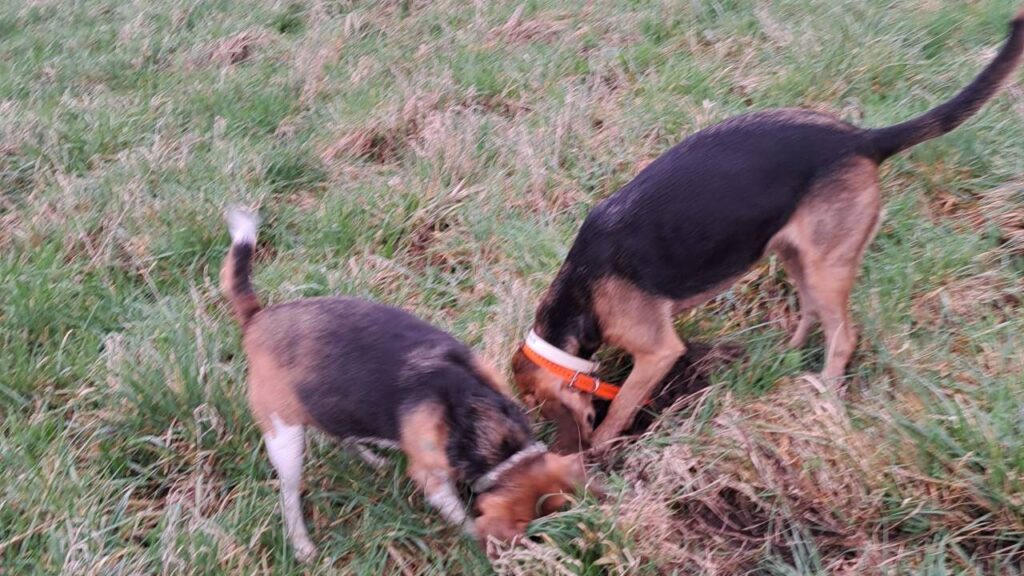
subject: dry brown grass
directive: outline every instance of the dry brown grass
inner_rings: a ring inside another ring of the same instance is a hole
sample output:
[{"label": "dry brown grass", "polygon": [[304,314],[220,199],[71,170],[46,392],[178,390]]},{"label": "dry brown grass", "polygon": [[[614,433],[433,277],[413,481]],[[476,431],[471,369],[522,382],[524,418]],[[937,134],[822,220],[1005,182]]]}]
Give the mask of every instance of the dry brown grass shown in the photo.
[{"label": "dry brown grass", "polygon": [[979,209],[987,221],[998,229],[1003,249],[1013,255],[1019,256],[1024,255],[1024,182],[1011,182],[1010,184],[982,193]]},{"label": "dry brown grass", "polygon": [[[969,196],[955,194],[941,188],[927,207],[933,218],[961,229],[984,233],[994,230],[998,234],[1001,250],[1013,255],[1024,255],[1024,181],[1013,181],[991,190],[985,190]],[[966,174],[962,170],[957,174],[950,175],[938,168],[941,179],[965,178]]]},{"label": "dry brown grass", "polygon": [[198,50],[190,61],[191,65],[197,67],[208,65],[218,66],[224,68],[240,64],[250,59],[260,47],[267,45],[271,39],[270,34],[262,30],[255,29],[240,32],[225,38],[220,39]]},{"label": "dry brown grass", "polygon": [[430,93],[418,92],[409,96],[400,107],[392,107],[380,111],[372,118],[360,126],[347,128],[337,139],[324,147],[321,153],[321,158],[325,164],[331,165],[335,162],[360,158],[382,163],[396,160],[400,152],[421,136],[420,132],[439,115],[444,113],[439,109],[443,99],[439,93]]},{"label": "dry brown grass", "polygon": [[[930,477],[907,466],[913,453],[909,438],[893,437],[884,417],[868,425],[854,423],[847,409],[831,390],[812,377],[781,383],[773,392],[753,403],[726,395],[710,428],[704,431],[685,425],[671,433],[679,440],[668,447],[627,448],[620,472],[632,487],[621,503],[610,505],[609,514],[616,514],[641,551],[665,570],[722,575],[745,573],[763,564],[764,557],[774,555],[791,560],[803,537],[813,538],[823,571],[830,574],[866,574],[886,572],[920,561],[918,535],[910,524],[915,514],[887,525],[882,519],[893,516],[893,507],[942,510],[932,521],[932,530],[960,531],[957,540],[965,549],[994,551],[1011,543],[994,538],[1000,529],[1024,531],[1020,518],[1003,514],[953,473],[947,478]],[[897,505],[892,500],[898,494],[904,500]]]},{"label": "dry brown grass", "polygon": [[570,19],[566,17],[541,14],[533,18],[524,18],[523,15],[526,4],[521,4],[503,25],[491,29],[488,34],[492,43],[509,43],[516,44],[551,41],[562,36],[563,32],[570,27]]},{"label": "dry brown grass", "polygon": [[952,327],[968,318],[978,318],[991,313],[1005,319],[1021,304],[1021,299],[1024,292],[1024,280],[1010,278],[998,271],[990,271],[981,274],[952,281],[941,287],[919,296],[913,304],[914,317],[916,321],[931,328]]}]

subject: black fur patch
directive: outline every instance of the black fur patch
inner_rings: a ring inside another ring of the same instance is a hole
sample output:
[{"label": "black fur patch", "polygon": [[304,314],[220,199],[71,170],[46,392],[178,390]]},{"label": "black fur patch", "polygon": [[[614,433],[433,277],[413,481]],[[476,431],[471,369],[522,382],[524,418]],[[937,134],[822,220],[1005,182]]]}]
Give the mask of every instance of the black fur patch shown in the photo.
[{"label": "black fur patch", "polygon": [[682,301],[741,273],[763,256],[768,242],[786,223],[817,177],[855,152],[862,138],[860,129],[834,121],[825,122],[812,112],[802,122],[774,110],[738,117],[695,134],[659,157],[623,188],[597,206],[585,220],[566,260],[575,270],[586,270],[590,283],[608,275],[617,276],[654,295]]},{"label": "black fur patch", "polygon": [[450,464],[469,482],[533,441],[526,416],[518,406],[495,390],[474,372],[472,351],[452,336],[401,310],[361,300],[346,298],[319,298],[290,302],[264,309],[256,319],[261,324],[260,336],[279,364],[295,364],[305,377],[296,384],[296,393],[306,411],[322,430],[340,438],[369,437],[399,441],[402,416],[413,408],[431,402],[444,407],[450,437],[446,449]]},{"label": "black fur patch", "polygon": [[233,244],[231,248],[233,260],[233,265],[232,276],[234,284],[234,291],[237,295],[253,292],[250,280],[254,247],[251,243],[242,243],[240,244]]},{"label": "black fur patch", "polygon": [[452,397],[447,407],[449,419],[449,438],[447,453],[451,465],[460,472],[464,480],[471,483],[501,463],[533,442],[528,420],[520,408],[504,396],[491,390],[486,394],[479,394],[474,390],[467,390],[468,396]]}]

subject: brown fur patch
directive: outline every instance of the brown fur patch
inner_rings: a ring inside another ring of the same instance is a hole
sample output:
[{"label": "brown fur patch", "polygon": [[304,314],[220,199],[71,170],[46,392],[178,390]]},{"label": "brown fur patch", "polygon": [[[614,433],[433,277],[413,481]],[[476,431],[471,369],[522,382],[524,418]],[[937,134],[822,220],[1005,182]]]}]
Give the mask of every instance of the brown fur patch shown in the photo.
[{"label": "brown fur patch", "polygon": [[563,495],[583,487],[586,477],[582,455],[578,453],[564,456],[546,453],[536,458],[529,459],[504,475],[495,489],[480,496],[477,503],[480,514],[476,521],[477,534],[486,546],[490,537],[500,541],[508,541],[524,533],[530,521],[536,518],[553,512],[566,504],[567,500]]},{"label": "brown fur patch", "polygon": [[474,355],[472,363],[474,371],[479,375],[488,386],[510,399],[517,400],[511,388],[502,374],[498,371],[494,365],[479,355]]},{"label": "brown fur patch", "polygon": [[452,471],[446,452],[448,437],[448,428],[445,422],[443,406],[433,403],[422,403],[401,416],[400,447],[409,459],[408,474],[429,494],[435,478],[443,477],[447,479],[451,477]]},{"label": "brown fur patch", "polygon": [[527,358],[520,348],[513,355],[511,361],[511,365],[513,373],[513,381],[520,397],[530,408],[537,408],[541,402],[537,395],[543,393],[539,390],[538,373],[541,369]]},{"label": "brown fur patch", "polygon": [[513,421],[501,414],[494,403],[480,402],[473,404],[475,414],[474,429],[477,439],[477,452],[489,462],[496,464],[500,462],[505,454],[501,449],[505,444],[519,445],[526,445],[531,441],[528,430],[519,426]]},{"label": "brown fur patch", "polygon": [[272,354],[261,346],[258,337],[251,337],[247,334],[244,343],[248,360],[248,394],[250,406],[258,424],[264,433],[272,432],[274,428],[271,417],[275,416],[287,425],[309,425],[312,421],[295,393],[294,384],[302,374],[294,369],[281,366]]},{"label": "brown fur patch", "polygon": [[531,408],[538,409],[543,418],[554,423],[557,431],[555,440],[551,447],[555,452],[564,454],[579,451],[587,447],[592,429],[586,422],[588,409],[593,414],[592,397],[568,388],[564,382],[530,361],[520,350],[513,355],[512,364],[515,384],[523,401]]},{"label": "brown fur patch", "polygon": [[598,280],[593,291],[593,309],[601,326],[603,336],[606,342],[623,348],[634,354],[639,353],[656,351],[663,342],[664,336],[664,324],[662,320],[671,318],[673,305],[671,300],[652,295],[642,290],[626,280],[612,276]]},{"label": "brown fur patch", "polygon": [[880,221],[881,205],[876,163],[865,158],[855,158],[837,167],[831,174],[819,178],[787,224],[769,243],[769,248],[779,252],[785,267],[797,286],[801,304],[801,320],[791,342],[792,346],[801,346],[815,316],[821,320],[827,344],[827,353],[823,376],[833,378],[841,377],[856,345],[856,333],[849,314],[848,301],[866,247],[876,232]]}]

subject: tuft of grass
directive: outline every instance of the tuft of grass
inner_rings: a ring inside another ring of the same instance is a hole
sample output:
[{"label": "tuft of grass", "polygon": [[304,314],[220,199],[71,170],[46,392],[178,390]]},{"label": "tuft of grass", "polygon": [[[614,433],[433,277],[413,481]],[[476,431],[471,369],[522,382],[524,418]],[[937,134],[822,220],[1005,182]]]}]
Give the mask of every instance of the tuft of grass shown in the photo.
[{"label": "tuft of grass", "polygon": [[216,275],[228,241],[219,216],[226,204],[258,207],[264,219],[254,281],[266,303],[331,293],[368,297],[411,310],[506,365],[585,213],[683,136],[735,114],[772,106],[806,105],[870,127],[900,122],[951,96],[977,73],[1003,39],[1015,2],[694,1],[666,7],[659,3],[603,2],[583,7],[547,0],[522,3],[396,2],[161,3],[84,0],[0,3],[0,445],[0,573],[692,574],[1019,573],[1024,557],[1024,379],[1024,263],[1022,90],[1015,82],[963,128],[891,160],[883,170],[886,216],[852,298],[861,338],[843,397],[806,376],[822,365],[820,334],[802,351],[783,350],[796,315],[796,295],[775,261],[766,260],[720,297],[678,321],[687,340],[739,342],[748,357],[712,371],[710,388],[684,399],[594,469],[609,494],[534,523],[524,546],[501,550],[493,566],[471,541],[443,523],[406,481],[401,457],[390,470],[374,471],[317,435],[311,443],[305,474],[306,519],[321,553],[310,566],[296,565],[281,525],[274,477],[246,406],[238,332],[218,295]]}]

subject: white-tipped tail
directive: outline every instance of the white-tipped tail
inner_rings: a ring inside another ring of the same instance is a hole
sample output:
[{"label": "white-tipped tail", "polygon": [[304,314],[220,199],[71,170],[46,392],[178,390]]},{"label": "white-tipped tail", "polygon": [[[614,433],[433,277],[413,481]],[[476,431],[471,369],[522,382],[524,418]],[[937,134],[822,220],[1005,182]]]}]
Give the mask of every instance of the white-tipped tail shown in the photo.
[{"label": "white-tipped tail", "polygon": [[225,216],[233,244],[246,244],[255,245],[257,229],[259,222],[258,216],[254,213],[243,208],[233,207],[226,211]]}]

